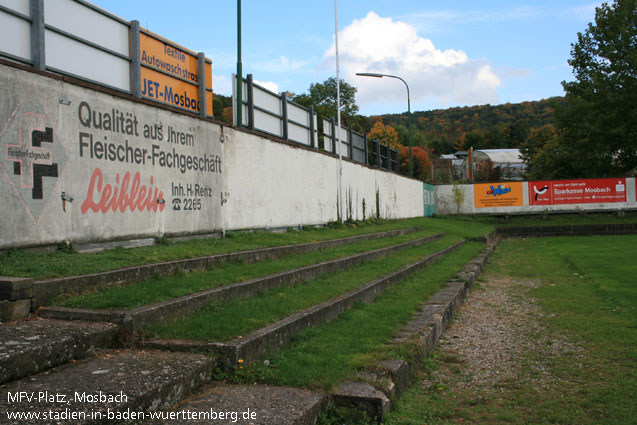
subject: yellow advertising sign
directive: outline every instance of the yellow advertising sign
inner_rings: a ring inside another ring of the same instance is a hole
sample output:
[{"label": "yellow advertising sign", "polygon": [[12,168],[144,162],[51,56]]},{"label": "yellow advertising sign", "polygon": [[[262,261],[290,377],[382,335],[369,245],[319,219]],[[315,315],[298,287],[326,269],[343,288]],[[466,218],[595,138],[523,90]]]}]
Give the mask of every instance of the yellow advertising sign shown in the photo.
[{"label": "yellow advertising sign", "polygon": [[498,183],[474,184],[474,204],[476,208],[509,207],[524,206],[523,187],[523,182],[514,182],[510,183]]},{"label": "yellow advertising sign", "polygon": [[[169,77],[164,74],[142,66],[141,73],[141,88],[142,96],[146,98],[155,100],[196,112],[200,111],[199,94],[198,86],[190,84],[181,80]],[[212,94],[207,91],[207,109],[212,115]]]},{"label": "yellow advertising sign", "polygon": [[[196,112],[200,111],[198,63],[198,55],[189,50],[176,45],[155,34],[149,34],[142,31],[140,37],[141,85],[142,97],[155,100]],[[206,87],[212,90],[212,70],[211,63],[205,62]],[[212,93],[207,91],[206,95],[207,109],[208,114],[212,114]]]}]

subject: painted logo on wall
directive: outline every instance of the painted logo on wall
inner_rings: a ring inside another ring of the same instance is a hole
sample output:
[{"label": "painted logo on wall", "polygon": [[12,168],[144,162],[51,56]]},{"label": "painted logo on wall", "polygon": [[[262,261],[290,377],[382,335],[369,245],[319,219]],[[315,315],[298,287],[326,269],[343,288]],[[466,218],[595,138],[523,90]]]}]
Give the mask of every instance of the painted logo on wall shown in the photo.
[{"label": "painted logo on wall", "polygon": [[68,156],[55,129],[55,125],[48,115],[42,99],[34,86],[30,86],[0,132],[0,146],[2,150],[0,157],[0,167],[5,178],[9,183],[31,217],[37,222],[55,190],[59,179],[68,161]]},{"label": "painted logo on wall", "polygon": [[523,206],[523,182],[513,182],[509,183],[498,183],[474,184],[474,204],[476,208],[501,207]]}]

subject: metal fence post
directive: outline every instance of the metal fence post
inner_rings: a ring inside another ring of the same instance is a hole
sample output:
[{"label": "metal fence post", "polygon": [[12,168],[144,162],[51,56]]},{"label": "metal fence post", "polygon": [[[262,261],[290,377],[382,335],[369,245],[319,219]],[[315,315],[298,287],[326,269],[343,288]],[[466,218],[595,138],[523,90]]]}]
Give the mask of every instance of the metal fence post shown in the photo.
[{"label": "metal fence post", "polygon": [[331,131],[332,151],[332,153],[337,154],[336,145],[336,135],[335,130],[336,132],[336,127],[335,122],[333,116],[331,119],[330,117]]},{"label": "metal fence post", "polygon": [[138,98],[141,98],[141,62],[140,57],[141,53],[140,32],[140,23],[136,20],[132,20],[130,28],[130,49],[129,53],[131,58],[131,89],[132,95]]},{"label": "metal fence post", "polygon": [[364,136],[364,152],[365,164],[368,165],[369,165],[368,148],[368,138],[366,133]]},{"label": "metal fence post", "polygon": [[349,159],[353,160],[353,130],[351,124],[348,129],[348,150],[349,156],[348,154]]},{"label": "metal fence post", "polygon": [[309,119],[310,123],[309,127],[310,135],[310,146],[313,148],[317,148],[318,150],[318,143],[316,143],[315,136],[314,115],[314,110],[313,105],[309,105]]},{"label": "metal fence post", "polygon": [[206,60],[204,52],[199,52],[197,60],[198,66],[198,89],[199,99],[200,115],[205,118],[208,114],[207,108],[206,73]]},{"label": "metal fence post", "polygon": [[398,156],[397,152],[399,151],[392,149],[388,144],[388,147],[390,155],[390,171],[394,171],[397,172],[398,166]]},{"label": "metal fence post", "polygon": [[45,33],[44,10],[44,0],[30,0],[30,12],[32,20],[31,27],[31,56],[34,67],[40,70],[46,70],[45,49]]},{"label": "metal fence post", "polygon": [[281,102],[281,112],[282,126],[282,130],[283,134],[282,137],[284,140],[288,140],[288,121],[287,104],[287,100],[286,93],[284,92],[280,94]]},{"label": "metal fence post", "polygon": [[248,73],[247,78],[247,90],[246,97],[247,95],[248,113],[248,123],[247,128],[254,131],[254,96],[253,75]]}]

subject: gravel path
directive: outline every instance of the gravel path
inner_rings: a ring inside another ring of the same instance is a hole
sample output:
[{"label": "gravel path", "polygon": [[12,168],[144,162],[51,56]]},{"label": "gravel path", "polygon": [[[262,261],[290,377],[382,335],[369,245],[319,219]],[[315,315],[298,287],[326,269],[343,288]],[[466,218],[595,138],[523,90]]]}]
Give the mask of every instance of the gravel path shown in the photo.
[{"label": "gravel path", "polygon": [[[486,276],[473,290],[460,309],[454,321],[440,340],[439,352],[444,364],[431,379],[457,390],[477,390],[487,392],[496,391],[501,384],[512,380],[531,384],[536,388],[544,388],[557,383],[555,377],[550,374],[548,366],[554,360],[568,352],[573,353],[576,361],[580,350],[563,335],[547,332],[540,323],[543,312],[536,299],[529,294],[530,290],[541,285],[539,281],[517,281],[507,277]],[[425,380],[423,386],[431,386],[433,382]]]}]

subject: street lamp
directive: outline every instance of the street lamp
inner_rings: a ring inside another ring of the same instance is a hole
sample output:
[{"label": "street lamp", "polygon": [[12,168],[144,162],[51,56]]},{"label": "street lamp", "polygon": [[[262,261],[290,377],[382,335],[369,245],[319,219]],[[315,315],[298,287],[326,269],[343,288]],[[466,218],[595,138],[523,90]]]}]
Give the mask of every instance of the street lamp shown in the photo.
[{"label": "street lamp", "polygon": [[336,137],[338,144],[338,172],[337,176],[338,190],[338,205],[341,223],[344,223],[344,206],[342,174],[342,155],[341,150],[342,146],[341,139],[341,109],[340,86],[340,74],[339,55],[338,32],[338,13],[337,0],[334,0],[335,26],[335,58],[336,72],[337,94],[337,128],[336,135],[332,135],[332,137]]},{"label": "street lamp", "polygon": [[237,0],[237,74],[236,93],[237,97],[236,102],[236,118],[237,116],[236,124],[238,127],[242,127],[243,111],[242,88],[243,88],[242,70],[241,51],[241,0]]},{"label": "street lamp", "polygon": [[409,155],[409,176],[413,178],[412,153],[411,130],[411,123],[410,100],[410,96],[409,89],[408,85],[405,80],[400,77],[393,75],[377,73],[356,73],[357,76],[371,77],[380,78],[386,77],[393,78],[397,79],[401,81],[405,84],[407,90],[408,110],[408,133]]}]

